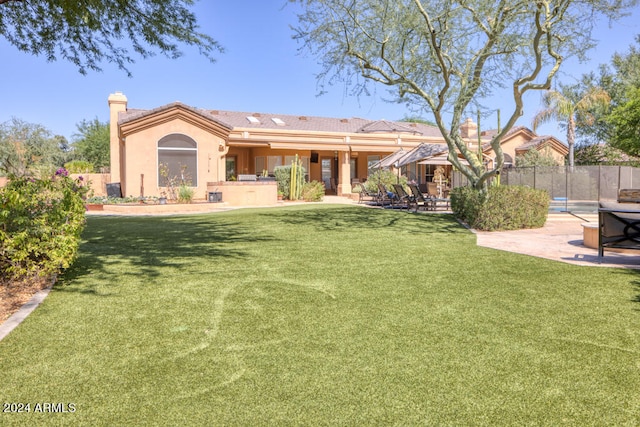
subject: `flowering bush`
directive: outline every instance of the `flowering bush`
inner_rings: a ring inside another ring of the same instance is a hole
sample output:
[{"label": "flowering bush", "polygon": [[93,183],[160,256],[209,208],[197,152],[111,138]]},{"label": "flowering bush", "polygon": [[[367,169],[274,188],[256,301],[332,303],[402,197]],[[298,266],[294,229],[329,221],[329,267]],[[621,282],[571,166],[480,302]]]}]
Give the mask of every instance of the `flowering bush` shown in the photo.
[{"label": "flowering bush", "polygon": [[76,258],[81,233],[85,224],[85,208],[83,199],[87,191],[80,179],[76,180],[69,178],[66,169],[60,168],[51,179],[37,179],[25,177],[12,177],[6,187],[0,190],[0,276],[8,278],[24,278],[35,275],[43,276],[50,275],[60,270],[69,267]]}]

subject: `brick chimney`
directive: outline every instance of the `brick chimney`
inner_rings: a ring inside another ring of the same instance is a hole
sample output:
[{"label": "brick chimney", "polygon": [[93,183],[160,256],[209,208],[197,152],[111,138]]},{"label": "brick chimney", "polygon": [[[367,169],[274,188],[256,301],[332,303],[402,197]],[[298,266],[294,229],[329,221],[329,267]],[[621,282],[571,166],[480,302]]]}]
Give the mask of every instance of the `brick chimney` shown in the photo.
[{"label": "brick chimney", "polygon": [[119,112],[126,112],[127,108],[127,97],[121,92],[116,92],[113,94],[109,94],[108,101],[110,112],[110,169],[111,177],[110,182],[121,182],[121,157],[120,141],[118,127]]},{"label": "brick chimney", "polygon": [[471,118],[467,118],[465,122],[460,126],[460,133],[462,138],[477,138],[478,126]]}]

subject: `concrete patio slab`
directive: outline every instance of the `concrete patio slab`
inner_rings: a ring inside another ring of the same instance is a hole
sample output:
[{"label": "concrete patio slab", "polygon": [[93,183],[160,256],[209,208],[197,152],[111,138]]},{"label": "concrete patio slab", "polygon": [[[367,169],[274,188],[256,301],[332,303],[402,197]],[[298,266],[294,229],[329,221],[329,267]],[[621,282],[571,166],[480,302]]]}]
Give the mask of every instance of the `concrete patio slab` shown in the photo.
[{"label": "concrete patio slab", "polygon": [[625,251],[615,252],[607,250],[600,261],[597,249],[589,248],[583,245],[583,223],[598,224],[597,215],[582,215],[578,217],[568,213],[550,213],[544,227],[538,229],[492,232],[473,231],[477,237],[477,244],[481,246],[554,260],[579,265],[605,267],[618,267],[634,269],[640,269],[640,251]]}]

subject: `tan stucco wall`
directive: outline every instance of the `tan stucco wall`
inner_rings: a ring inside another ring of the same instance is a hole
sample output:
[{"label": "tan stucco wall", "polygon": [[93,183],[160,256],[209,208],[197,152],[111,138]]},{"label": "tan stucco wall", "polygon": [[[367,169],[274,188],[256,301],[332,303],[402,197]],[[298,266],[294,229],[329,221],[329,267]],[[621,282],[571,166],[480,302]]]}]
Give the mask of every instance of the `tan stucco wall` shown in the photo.
[{"label": "tan stucco wall", "polygon": [[224,140],[199,127],[178,118],[176,118],[167,122],[132,134],[126,137],[124,148],[124,175],[126,184],[123,188],[123,195],[132,196],[140,196],[143,190],[145,196],[159,196],[161,191],[158,181],[158,155],[157,144],[160,139],[171,134],[183,134],[193,139],[197,144],[198,168],[196,185],[194,199],[205,199],[207,195],[207,182],[212,182],[224,180],[224,156],[227,151],[220,151],[220,147],[225,148]]},{"label": "tan stucco wall", "polygon": [[76,179],[82,176],[82,179],[85,184],[90,186],[90,192],[87,197],[98,196],[107,196],[106,184],[110,183],[110,174],[85,173],[83,174],[70,174],[71,178]]},{"label": "tan stucco wall", "polygon": [[544,146],[539,152],[543,155],[547,155],[551,154],[551,156],[555,159],[559,166],[560,165],[564,165],[565,163],[565,157],[563,154],[559,153],[551,148],[550,146]]},{"label": "tan stucco wall", "polygon": [[207,184],[208,192],[222,192],[222,201],[225,205],[234,206],[269,206],[277,203],[277,184],[275,181],[269,182],[228,182],[223,181],[219,182],[210,182]]},{"label": "tan stucco wall", "polygon": [[[520,135],[516,135],[516,136],[507,141],[501,145],[504,154],[509,155],[513,162],[515,166],[516,152],[516,148],[522,145],[528,141]],[[495,153],[491,150],[491,156],[495,158]]]}]

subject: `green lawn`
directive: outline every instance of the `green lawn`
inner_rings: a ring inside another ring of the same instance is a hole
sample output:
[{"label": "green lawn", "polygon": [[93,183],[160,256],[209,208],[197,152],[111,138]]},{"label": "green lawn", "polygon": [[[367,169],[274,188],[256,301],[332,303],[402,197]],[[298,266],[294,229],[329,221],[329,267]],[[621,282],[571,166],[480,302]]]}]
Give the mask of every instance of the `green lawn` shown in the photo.
[{"label": "green lawn", "polygon": [[[3,403],[31,403],[31,413],[0,414],[0,425],[328,425],[546,425],[640,425],[640,277],[636,271],[575,266],[475,246],[475,236],[446,215],[420,215],[350,206],[305,205],[288,208],[237,211],[209,215],[166,217],[89,217],[78,263],[64,275],[42,305],[23,324],[0,343],[0,393]],[[73,403],[74,413],[33,413],[37,403]]]}]

